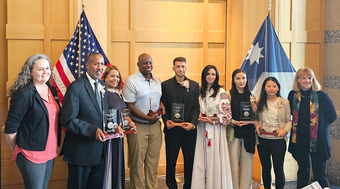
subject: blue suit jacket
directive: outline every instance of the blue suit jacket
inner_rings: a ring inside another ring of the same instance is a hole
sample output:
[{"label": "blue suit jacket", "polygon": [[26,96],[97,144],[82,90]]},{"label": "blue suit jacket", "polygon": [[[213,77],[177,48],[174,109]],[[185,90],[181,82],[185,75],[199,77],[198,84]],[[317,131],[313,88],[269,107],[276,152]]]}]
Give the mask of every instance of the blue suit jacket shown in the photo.
[{"label": "blue suit jacket", "polygon": [[[98,164],[102,156],[104,143],[100,142],[95,139],[96,132],[98,128],[103,129],[103,115],[98,104],[92,87],[86,75],[84,75],[69,85],[63,101],[60,120],[62,124],[67,130],[62,148],[61,155],[65,155],[63,160],[71,164],[83,166],[90,166]],[[102,98],[102,102],[103,110],[107,113],[108,105],[107,93],[104,93],[104,98]],[[105,85],[104,81],[99,81],[103,87]]]}]

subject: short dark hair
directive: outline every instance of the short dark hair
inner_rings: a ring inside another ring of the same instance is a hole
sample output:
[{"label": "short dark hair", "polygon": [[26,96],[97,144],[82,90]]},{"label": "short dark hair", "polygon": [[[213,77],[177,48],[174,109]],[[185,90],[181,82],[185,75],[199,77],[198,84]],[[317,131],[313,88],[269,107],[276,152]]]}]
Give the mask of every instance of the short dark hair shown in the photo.
[{"label": "short dark hair", "polygon": [[86,63],[90,63],[89,62],[92,57],[92,56],[99,55],[103,56],[101,53],[97,52],[94,51],[94,52],[89,53],[86,58]]},{"label": "short dark hair", "polygon": [[186,64],[186,59],[183,57],[176,57],[173,61],[173,65],[175,65],[175,62],[185,62]]}]

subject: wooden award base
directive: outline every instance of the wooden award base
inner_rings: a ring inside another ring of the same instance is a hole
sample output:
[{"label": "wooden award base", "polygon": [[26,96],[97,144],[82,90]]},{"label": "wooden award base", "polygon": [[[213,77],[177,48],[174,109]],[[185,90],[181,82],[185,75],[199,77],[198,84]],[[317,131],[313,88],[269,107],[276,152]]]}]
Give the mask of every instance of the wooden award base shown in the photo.
[{"label": "wooden award base", "polygon": [[158,109],[157,112],[154,112],[151,110],[150,109],[148,114],[146,115],[151,116],[152,116],[156,114],[158,115],[162,115],[163,114],[162,109]]},{"label": "wooden award base", "polygon": [[256,121],[252,120],[239,120],[243,122],[241,123],[250,124],[256,124]]},{"label": "wooden award base", "polygon": [[174,127],[175,126],[179,126],[182,127],[183,125],[184,124],[180,123],[173,122]]},{"label": "wooden award base", "polygon": [[205,114],[201,114],[202,117],[206,117],[213,121],[219,121],[219,117],[218,119],[217,114],[215,114],[212,116],[208,116]]},{"label": "wooden award base", "polygon": [[266,131],[262,129],[260,132],[260,135],[267,135],[278,136],[278,135],[277,131],[270,132],[266,132]]}]

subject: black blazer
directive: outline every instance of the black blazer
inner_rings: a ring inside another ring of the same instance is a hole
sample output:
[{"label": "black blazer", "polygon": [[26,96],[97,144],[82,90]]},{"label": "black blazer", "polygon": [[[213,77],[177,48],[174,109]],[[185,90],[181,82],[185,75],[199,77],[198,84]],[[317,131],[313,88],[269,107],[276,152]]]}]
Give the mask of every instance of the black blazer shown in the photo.
[{"label": "black blazer", "polygon": [[[89,166],[96,165],[99,163],[102,156],[103,148],[103,143],[95,139],[96,132],[98,128],[103,129],[102,122],[103,124],[103,117],[98,104],[92,87],[86,75],[85,74],[69,85],[63,101],[63,105],[61,111],[61,123],[65,128],[67,130],[61,152],[61,155],[64,155],[64,161],[74,165]],[[107,93],[104,93],[104,97],[102,100],[103,110],[107,113],[108,105]],[[99,81],[102,86],[106,86],[103,81]]]},{"label": "black blazer", "polygon": [[[17,133],[16,143],[18,147],[22,148],[26,150],[37,151],[44,151],[46,147],[47,140],[49,129],[49,118],[48,111],[43,101],[38,92],[33,84],[25,86],[21,89],[17,90],[13,95],[10,102],[10,107],[5,125],[5,133],[8,134]],[[52,85],[48,84],[49,87],[57,103],[59,104],[59,102],[56,89]],[[58,144],[60,147],[61,130],[60,121],[58,121]]]},{"label": "black blazer", "polygon": [[[319,154],[321,158],[328,159],[331,157],[331,151],[330,130],[330,124],[331,124],[337,119],[337,115],[333,102],[330,98],[325,92],[321,91],[317,91],[319,103],[319,114],[317,140],[317,145],[316,154]],[[292,138],[291,136],[290,138],[288,150],[292,155],[295,159],[297,154],[296,152],[297,148],[297,144],[291,142]],[[293,106],[294,106],[293,102],[296,91],[292,90],[288,95],[288,99],[290,103],[291,111],[293,111]],[[291,131],[293,128],[292,126]],[[309,133],[305,133],[308,134],[309,136]]]},{"label": "black blazer", "polygon": [[[198,118],[200,111],[199,102],[198,97],[199,99],[199,84],[196,82],[187,78],[186,79],[189,80],[189,92],[186,92],[184,98],[184,118],[186,122],[189,122],[196,126],[197,126],[198,122]],[[176,77],[174,77],[162,82],[162,97],[161,99],[164,105],[166,112],[163,116],[162,116],[165,127],[164,125],[164,132],[166,133],[171,131],[167,129],[166,125],[166,121],[171,119],[172,111],[172,103],[175,103],[175,99],[176,95],[175,86],[177,82],[175,78]],[[190,136],[191,135],[196,133],[196,129],[192,130],[187,132]],[[179,129],[185,131],[184,129],[179,128],[174,128],[170,129],[174,131]]]}]

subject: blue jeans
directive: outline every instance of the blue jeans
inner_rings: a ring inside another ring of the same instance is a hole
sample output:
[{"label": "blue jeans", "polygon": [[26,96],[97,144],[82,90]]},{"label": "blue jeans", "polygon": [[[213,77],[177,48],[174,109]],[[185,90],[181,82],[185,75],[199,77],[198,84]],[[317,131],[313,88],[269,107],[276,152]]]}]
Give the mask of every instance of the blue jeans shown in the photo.
[{"label": "blue jeans", "polygon": [[52,172],[54,161],[54,159],[48,161],[48,162],[40,164],[37,164],[30,161],[21,153],[19,153],[16,160],[17,165],[22,175],[24,182],[25,188],[28,189],[47,189],[48,183]]}]

